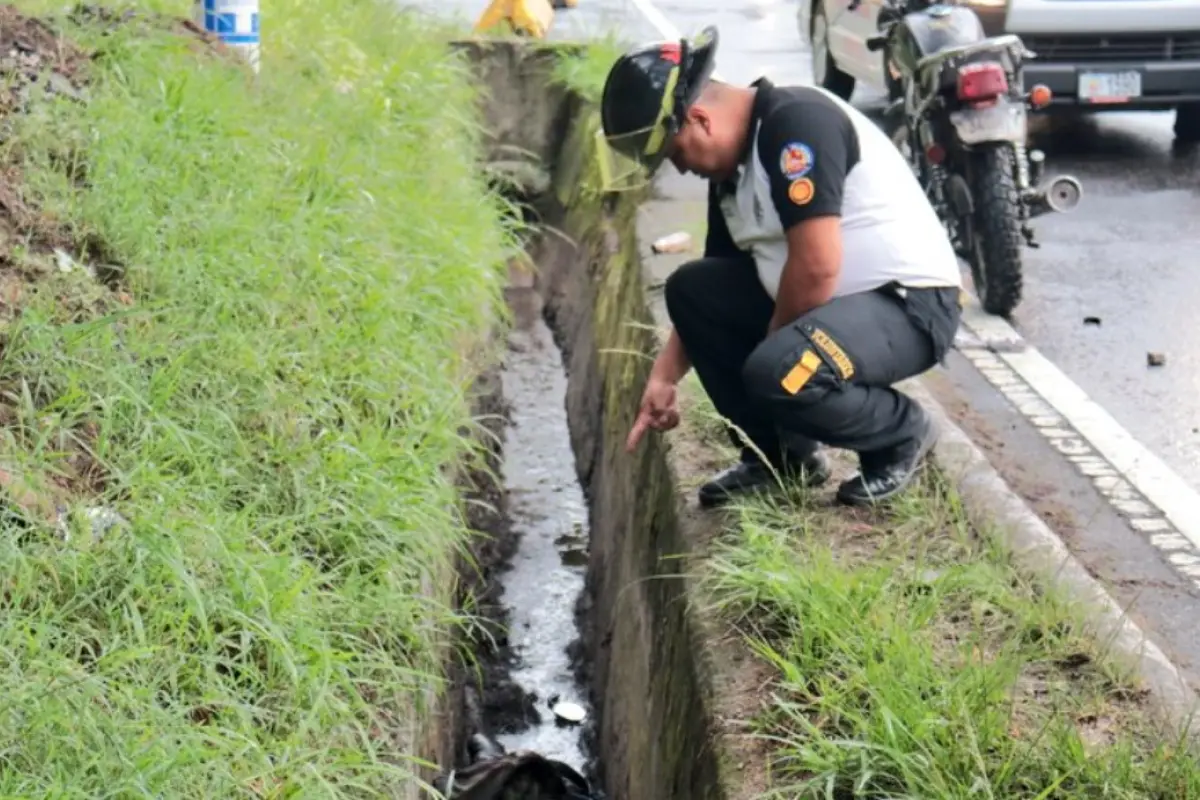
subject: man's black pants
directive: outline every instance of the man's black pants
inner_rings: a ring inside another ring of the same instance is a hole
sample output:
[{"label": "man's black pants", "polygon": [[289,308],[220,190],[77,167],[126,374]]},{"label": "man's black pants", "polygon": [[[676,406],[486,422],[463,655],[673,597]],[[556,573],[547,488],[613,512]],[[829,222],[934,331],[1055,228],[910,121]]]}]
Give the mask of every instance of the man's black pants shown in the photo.
[{"label": "man's black pants", "polygon": [[[904,444],[921,433],[922,412],[914,400],[893,388],[892,384],[924,372],[945,358],[959,323],[958,289],[886,289],[836,298],[767,336],[775,304],[760,284],[753,260],[734,258],[703,258],[681,266],[666,281],[665,298],[669,316],[706,392],[716,408],[776,465],[804,458],[815,450],[818,442],[866,455]],[[743,459],[755,460],[758,456],[730,429],[731,440],[743,449]]]}]

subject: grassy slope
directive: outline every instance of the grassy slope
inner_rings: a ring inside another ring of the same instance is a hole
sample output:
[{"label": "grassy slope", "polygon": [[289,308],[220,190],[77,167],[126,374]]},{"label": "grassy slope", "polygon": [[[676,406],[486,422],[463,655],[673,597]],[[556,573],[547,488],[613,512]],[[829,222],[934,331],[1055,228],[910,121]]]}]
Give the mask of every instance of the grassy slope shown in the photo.
[{"label": "grassy slope", "polygon": [[[557,65],[555,79],[579,93],[593,102],[598,104],[602,94],[605,81],[611,67],[627,46],[623,41],[613,34],[603,34],[587,42],[585,47],[574,57],[563,58]],[[554,47],[552,42],[547,46]]]},{"label": "grassy slope", "polygon": [[[1147,720],[1143,693],[1109,666],[1101,649],[1083,636],[1070,606],[1019,574],[994,539],[969,530],[954,493],[933,474],[888,512],[856,512],[830,506],[825,496],[793,496],[745,503],[732,511],[727,535],[718,543],[705,575],[708,592],[720,614],[741,630],[748,645],[771,667],[777,678],[755,724],[773,761],[773,794],[776,798],[1121,798],[1200,798],[1200,771],[1191,755],[1156,737]],[[719,421],[694,379],[688,379],[686,420],[691,434],[730,459]]]},{"label": "grassy slope", "polygon": [[[63,541],[38,531],[0,535],[0,561],[7,583],[0,625],[0,794],[234,797],[240,791],[285,789],[309,796],[406,782],[401,722],[435,679],[437,646],[455,613],[421,591],[445,572],[464,539],[448,468],[464,455],[469,366],[460,355],[494,313],[511,238],[471,161],[477,138],[470,122],[471,87],[439,46],[438,33],[369,0],[275,0],[264,8],[266,61],[257,83],[166,38],[109,37],[87,108],[67,104],[23,123],[19,135],[30,178],[45,205],[107,241],[128,265],[125,286],[135,304],[123,315],[71,326],[56,320],[49,297],[13,330],[0,375],[5,386],[34,386],[22,460],[50,470],[59,454],[36,445],[91,420],[96,454],[112,476],[107,498],[132,524],[95,544],[86,534]],[[48,157],[66,143],[86,170],[86,189],[71,185]],[[158,4],[186,15],[187,3]]]}]

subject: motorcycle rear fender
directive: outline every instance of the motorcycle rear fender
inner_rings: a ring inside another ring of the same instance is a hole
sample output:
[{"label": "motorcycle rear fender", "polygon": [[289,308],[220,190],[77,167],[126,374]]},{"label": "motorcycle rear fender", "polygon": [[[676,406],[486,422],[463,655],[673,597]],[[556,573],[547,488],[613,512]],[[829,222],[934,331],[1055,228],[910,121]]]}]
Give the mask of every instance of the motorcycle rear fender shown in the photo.
[{"label": "motorcycle rear fender", "polygon": [[1027,110],[1024,103],[1001,97],[994,105],[982,108],[963,106],[949,112],[949,120],[955,131],[959,143],[967,147],[995,142],[1009,142],[1016,145],[1025,145],[1027,138]]}]

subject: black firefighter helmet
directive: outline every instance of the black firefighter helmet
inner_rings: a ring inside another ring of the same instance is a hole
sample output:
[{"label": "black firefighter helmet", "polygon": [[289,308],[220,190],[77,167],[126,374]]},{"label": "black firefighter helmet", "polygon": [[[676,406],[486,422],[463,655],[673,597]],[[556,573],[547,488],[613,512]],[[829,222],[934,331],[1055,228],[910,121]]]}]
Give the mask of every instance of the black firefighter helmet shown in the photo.
[{"label": "black firefighter helmet", "polygon": [[708,25],[695,36],[675,42],[658,42],[638,47],[623,54],[609,71],[601,98],[601,121],[608,146],[623,156],[639,163],[651,174],[658,168],[667,152],[667,145],[683,124],[687,110],[707,83],[713,71],[718,41],[718,30]]}]

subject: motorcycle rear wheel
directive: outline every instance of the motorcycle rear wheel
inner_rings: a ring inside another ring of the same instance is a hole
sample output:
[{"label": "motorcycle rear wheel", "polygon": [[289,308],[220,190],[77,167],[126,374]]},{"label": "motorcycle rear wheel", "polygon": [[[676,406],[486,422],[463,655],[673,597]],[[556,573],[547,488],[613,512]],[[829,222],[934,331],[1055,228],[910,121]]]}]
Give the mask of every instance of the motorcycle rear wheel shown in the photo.
[{"label": "motorcycle rear wheel", "polygon": [[1022,243],[1019,195],[1014,175],[1014,150],[1010,144],[990,144],[977,148],[971,155],[971,186],[974,202],[970,267],[976,293],[985,312],[1007,319],[1021,302],[1023,288]]}]

